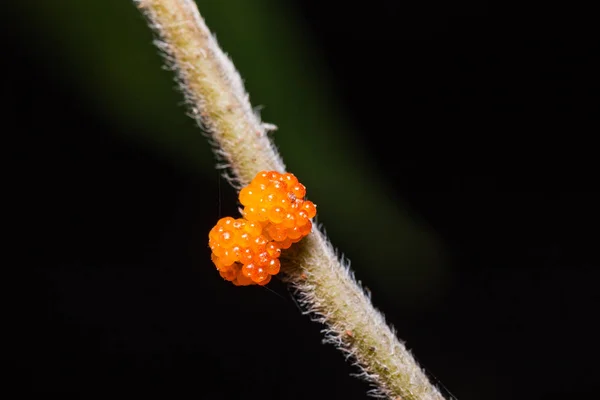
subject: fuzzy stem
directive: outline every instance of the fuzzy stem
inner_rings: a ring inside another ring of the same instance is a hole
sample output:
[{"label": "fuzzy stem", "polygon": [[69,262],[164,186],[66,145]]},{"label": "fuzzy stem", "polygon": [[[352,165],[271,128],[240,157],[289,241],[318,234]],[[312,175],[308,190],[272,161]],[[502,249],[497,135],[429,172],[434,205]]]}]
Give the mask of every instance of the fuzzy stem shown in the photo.
[{"label": "fuzzy stem", "polygon": [[149,24],[160,37],[154,42],[164,54],[168,65],[176,72],[180,87],[184,94],[192,115],[207,133],[216,154],[223,162],[222,167],[231,173],[228,177],[233,185],[238,188],[247,185],[260,170],[276,170],[280,172],[285,171],[285,166],[267,136],[268,124],[261,123],[260,118],[254,113],[243,85],[242,80],[231,61],[222,51],[199,13],[194,0],[133,0],[146,16]]},{"label": "fuzzy stem", "polygon": [[[229,58],[223,53],[201,16],[194,0],[133,0],[146,17],[149,24],[158,36],[156,44],[163,52],[170,67],[175,71],[192,115],[205,131],[217,155],[225,164],[231,184],[238,188],[247,185],[260,170],[285,171],[285,165],[267,134],[268,128],[253,111],[241,79]],[[313,319],[325,325],[325,341],[334,344],[361,370],[360,376],[373,385],[372,395],[397,400],[442,400],[442,395],[429,380],[407,349],[397,338],[393,328],[387,325],[382,314],[374,308],[369,297],[357,282],[320,229],[314,230],[286,255],[282,271],[283,279],[293,288],[300,303]]]}]

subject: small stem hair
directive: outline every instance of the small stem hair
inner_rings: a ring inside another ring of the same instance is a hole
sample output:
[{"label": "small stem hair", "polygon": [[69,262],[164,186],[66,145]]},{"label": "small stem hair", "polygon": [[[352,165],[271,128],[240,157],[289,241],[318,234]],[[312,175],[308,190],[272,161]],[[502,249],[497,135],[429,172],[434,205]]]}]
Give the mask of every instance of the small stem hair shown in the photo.
[{"label": "small stem hair", "polygon": [[[247,185],[260,170],[272,170],[285,173],[285,165],[267,132],[272,125],[263,123],[253,110],[239,74],[231,61],[223,52],[207,27],[193,0],[133,0],[146,17],[149,25],[157,35],[155,43],[165,57],[167,64],[175,73],[191,114],[198,122],[211,144],[230,183],[237,189]],[[305,312],[315,320],[325,325],[325,341],[334,345],[358,368],[360,377],[372,384],[373,389],[369,392],[372,396],[397,400],[442,400],[443,396],[431,382],[380,312],[373,306],[370,298],[354,277],[346,263],[337,253],[320,227],[315,227],[311,233],[287,252],[282,264],[282,279],[293,288],[294,293]]]}]

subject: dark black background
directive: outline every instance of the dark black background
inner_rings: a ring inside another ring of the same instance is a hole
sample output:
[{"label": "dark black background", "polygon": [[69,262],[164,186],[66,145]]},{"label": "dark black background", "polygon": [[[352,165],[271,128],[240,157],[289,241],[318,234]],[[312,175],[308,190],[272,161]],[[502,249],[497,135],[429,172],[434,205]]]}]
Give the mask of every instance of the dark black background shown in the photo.
[{"label": "dark black background", "polygon": [[[365,5],[301,0],[299,4],[336,80],[333,84],[363,133],[395,136],[404,150],[370,141],[379,169],[395,190],[440,234],[450,250],[455,281],[449,295],[428,308],[427,313],[398,310],[381,300],[375,301],[423,365],[459,399],[554,399],[586,396],[597,387],[597,289],[599,277],[597,160],[599,43],[588,41],[592,30],[584,18],[529,16],[515,10],[502,13],[487,3],[400,5],[393,1],[374,0]],[[102,118],[80,104],[74,90],[39,67],[44,58],[17,41],[8,41],[4,51],[5,135],[22,139],[6,151],[17,156],[7,171],[17,184],[17,207],[4,210],[20,222],[8,235],[18,240],[18,258],[5,260],[9,298],[5,324],[8,367],[17,374],[11,381],[22,395],[58,393],[90,398],[127,394],[139,398],[156,395],[174,398],[363,399],[367,386],[348,374],[355,372],[331,346],[321,346],[319,326],[300,314],[280,282],[273,282],[271,291],[243,292],[226,284],[201,284],[214,278],[214,270],[198,268],[209,255],[194,251],[214,222],[214,187],[197,175],[187,174],[120,138]],[[377,114],[397,112],[400,126],[412,127],[410,136],[378,122]],[[235,206],[224,190],[222,207]],[[355,57],[368,51],[371,57]]]}]

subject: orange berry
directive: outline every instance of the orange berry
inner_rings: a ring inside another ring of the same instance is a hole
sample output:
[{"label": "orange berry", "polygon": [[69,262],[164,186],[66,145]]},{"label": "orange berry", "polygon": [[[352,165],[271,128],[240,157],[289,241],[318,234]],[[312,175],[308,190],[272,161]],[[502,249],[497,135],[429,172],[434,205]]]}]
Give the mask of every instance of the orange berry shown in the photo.
[{"label": "orange berry", "polygon": [[266,185],[269,181],[269,176],[267,171],[262,171],[257,174],[251,183],[258,184],[256,185],[264,184]]},{"label": "orange berry", "polygon": [[274,224],[279,224],[283,222],[286,216],[285,211],[282,207],[277,206],[269,210],[268,217],[269,221]]},{"label": "orange berry", "polygon": [[252,221],[250,221],[245,224],[244,229],[245,232],[252,236],[257,236],[261,234],[262,232],[262,227],[259,223]]},{"label": "orange berry", "polygon": [[230,231],[224,230],[224,231],[220,233],[217,239],[221,247],[228,248],[233,246],[233,233]]},{"label": "orange berry", "polygon": [[239,286],[243,286],[252,285],[254,282],[248,277],[244,275],[243,270],[241,267],[237,273],[236,278],[233,282],[237,285]]},{"label": "orange berry", "polygon": [[272,240],[276,241],[280,241],[285,239],[287,235],[286,230],[285,228],[280,226],[274,225],[270,225],[266,228],[266,232]]},{"label": "orange berry", "polygon": [[300,183],[299,183],[291,187],[291,191],[297,199],[302,199],[304,198],[306,194],[306,190],[305,186]]},{"label": "orange berry", "polygon": [[306,225],[300,226],[300,230],[301,232],[303,237],[308,235],[312,229],[312,222],[309,220]]},{"label": "orange berry", "polygon": [[234,218],[230,217],[224,217],[219,220],[218,224],[222,226],[227,226],[232,225],[232,224],[235,220]]},{"label": "orange berry", "polygon": [[237,234],[236,240],[237,244],[242,247],[249,247],[253,241],[253,239],[257,236],[255,235],[250,235],[249,233],[245,232],[240,232],[238,236]]},{"label": "orange berry", "polygon": [[220,260],[218,256],[213,253],[211,253],[211,259],[215,265],[217,269],[222,269],[219,267],[223,267],[223,265]]},{"label": "orange berry", "polygon": [[250,204],[255,201],[253,200],[256,198],[257,194],[253,188],[252,186],[245,186],[239,193],[239,199],[241,203],[241,204],[246,205]]},{"label": "orange berry", "polygon": [[291,228],[295,226],[295,219],[296,219],[293,213],[287,213],[285,216],[285,218],[283,222],[282,220],[281,226],[285,228]]},{"label": "orange berry", "polygon": [[304,236],[301,236],[295,239],[290,239],[293,245],[294,242],[295,243],[299,242],[303,237]]},{"label": "orange berry", "polygon": [[299,239],[302,237],[302,233],[299,227],[294,227],[287,230],[287,237],[293,240]]},{"label": "orange berry", "polygon": [[253,272],[251,278],[255,283],[259,283],[271,276],[269,274],[264,267],[257,267]]},{"label": "orange berry", "polygon": [[269,190],[272,191],[279,192],[287,189],[287,185],[284,184],[284,183],[277,181],[271,181],[271,182],[268,187]]},{"label": "orange berry", "polygon": [[251,263],[253,259],[253,254],[251,249],[249,248],[244,248],[244,249],[240,251],[238,257],[239,261],[243,264]]},{"label": "orange berry", "polygon": [[233,270],[222,271],[220,270],[219,272],[222,278],[223,277],[225,279],[229,281],[233,281],[236,277],[237,275],[236,271],[232,269]]},{"label": "orange berry", "polygon": [[309,219],[307,212],[303,210],[300,210],[296,215],[296,226],[303,226],[310,222]]},{"label": "orange berry", "polygon": [[306,212],[308,216],[308,218],[312,218],[315,217],[316,213],[316,207],[314,203],[310,201],[305,201],[302,206],[302,210]]},{"label": "orange berry", "polygon": [[291,239],[287,238],[285,240],[278,242],[279,245],[281,249],[288,249],[291,245],[293,243]]},{"label": "orange berry", "polygon": [[280,180],[284,182],[288,187],[292,187],[297,184],[298,184],[298,180],[293,174],[289,173],[285,173],[281,175]]},{"label": "orange berry", "polygon": [[226,266],[230,265],[234,263],[238,260],[233,250],[227,250],[224,251],[222,256],[219,257],[220,263],[225,266]]},{"label": "orange berry", "polygon": [[271,275],[267,274],[265,278],[262,280],[258,282],[255,282],[259,285],[263,286],[269,283],[271,279]]},{"label": "orange berry", "polygon": [[278,205],[284,209],[286,210],[291,207],[291,203],[289,198],[287,195],[284,197],[278,198]]},{"label": "orange berry", "polygon": [[276,275],[280,270],[280,260],[276,258],[272,258],[266,266],[266,269],[268,273],[272,275]]},{"label": "orange berry", "polygon": [[209,233],[209,241],[213,241],[218,239],[219,234],[223,231],[223,228],[218,225],[214,226]]},{"label": "orange berry", "polygon": [[262,207],[258,209],[258,214],[257,212],[258,219],[256,219],[260,222],[263,222],[268,221],[269,217],[268,216],[268,210],[266,207]]},{"label": "orange berry", "polygon": [[220,246],[217,242],[212,242],[214,243],[210,243],[209,246],[214,255],[218,257],[222,256],[225,249]]},{"label": "orange berry", "polygon": [[267,253],[272,257],[274,258],[278,258],[280,256],[281,252],[281,250],[278,245],[273,242],[271,242],[267,244],[266,249]]},{"label": "orange berry", "polygon": [[255,255],[253,259],[254,262],[256,266],[262,267],[267,265],[271,259],[270,255],[265,251]]},{"label": "orange berry", "polygon": [[251,264],[247,264],[242,267],[242,273],[245,277],[250,278],[252,277],[256,268],[254,264],[250,263]]},{"label": "orange berry", "polygon": [[267,175],[268,179],[272,181],[278,181],[281,175],[281,174],[275,171],[271,171],[267,173]]},{"label": "orange berry", "polygon": [[258,247],[265,246],[268,242],[266,238],[262,235],[260,235],[255,238],[253,242],[253,247],[257,248]]},{"label": "orange berry", "polygon": [[243,210],[244,217],[249,221],[258,221],[259,219],[259,209],[256,207],[248,205]]}]

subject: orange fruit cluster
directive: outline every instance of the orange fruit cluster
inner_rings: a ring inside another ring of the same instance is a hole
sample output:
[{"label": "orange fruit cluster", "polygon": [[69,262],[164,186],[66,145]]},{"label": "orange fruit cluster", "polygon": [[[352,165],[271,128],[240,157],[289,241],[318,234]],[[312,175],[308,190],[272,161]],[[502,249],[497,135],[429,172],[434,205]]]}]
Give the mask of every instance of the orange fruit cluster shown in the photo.
[{"label": "orange fruit cluster", "polygon": [[237,285],[249,285],[254,283],[263,285],[269,282],[272,276],[279,272],[280,264],[279,257],[281,250],[274,242],[270,242],[262,233],[263,228],[259,223],[248,221],[242,218],[235,219],[231,217],[220,218],[209,234],[209,246],[212,251],[211,258],[223,278]]},{"label": "orange fruit cluster", "polygon": [[235,219],[231,217],[221,218],[209,234],[209,246],[212,252],[211,257],[221,276],[236,285],[242,286],[255,284],[264,285],[270,281],[272,275],[276,275],[280,269],[279,257],[282,249],[286,249],[306,236],[312,229],[312,219],[316,214],[316,206],[311,201],[305,200],[306,189],[293,174],[273,171],[262,171],[245,187],[239,192],[239,200],[244,207],[242,211],[243,218]]},{"label": "orange fruit cluster", "polygon": [[299,241],[311,231],[312,227],[311,219],[316,215],[316,206],[310,201],[304,199],[307,190],[292,173],[260,172],[251,183],[240,191],[239,200],[244,207],[243,212],[244,218],[248,220],[261,223],[267,236],[279,244],[281,248],[286,249],[290,247],[292,243]]}]

